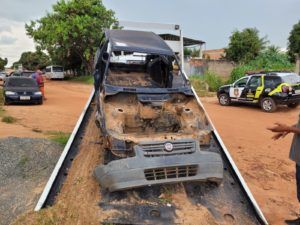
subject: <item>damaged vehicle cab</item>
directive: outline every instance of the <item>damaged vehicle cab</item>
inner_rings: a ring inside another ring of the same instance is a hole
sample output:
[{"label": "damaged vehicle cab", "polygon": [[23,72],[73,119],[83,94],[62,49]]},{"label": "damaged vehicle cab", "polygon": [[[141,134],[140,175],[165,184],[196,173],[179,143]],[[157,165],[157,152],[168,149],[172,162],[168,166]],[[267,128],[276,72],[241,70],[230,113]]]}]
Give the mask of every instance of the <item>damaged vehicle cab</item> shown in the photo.
[{"label": "damaged vehicle cab", "polygon": [[94,174],[102,187],[114,191],[158,184],[173,183],[189,181],[213,181],[219,183],[223,177],[223,163],[220,155],[214,152],[202,150],[202,146],[209,146],[212,130],[203,110],[197,102],[190,85],[180,67],[175,54],[161,37],[151,32],[124,30],[107,30],[95,58],[95,94],[97,111],[96,116],[96,123],[105,139],[106,162],[96,167]]}]

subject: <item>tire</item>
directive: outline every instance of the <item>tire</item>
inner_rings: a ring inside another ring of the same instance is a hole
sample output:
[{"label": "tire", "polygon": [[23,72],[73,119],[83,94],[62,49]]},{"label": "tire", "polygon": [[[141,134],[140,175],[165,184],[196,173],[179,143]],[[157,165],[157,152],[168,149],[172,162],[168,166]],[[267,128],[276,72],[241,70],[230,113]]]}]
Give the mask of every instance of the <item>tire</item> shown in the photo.
[{"label": "tire", "polygon": [[289,108],[295,108],[300,104],[298,103],[291,103],[287,105]]},{"label": "tire", "polygon": [[42,99],[37,103],[40,105],[44,104],[43,103],[43,99]]},{"label": "tire", "polygon": [[263,111],[271,113],[272,112],[276,111],[277,107],[276,102],[270,97],[266,97],[262,99],[260,103],[261,105],[261,107]]},{"label": "tire", "polygon": [[223,106],[229,106],[231,103],[230,96],[229,98],[228,94],[224,93],[222,94],[220,94],[218,98],[219,100],[219,104]]}]

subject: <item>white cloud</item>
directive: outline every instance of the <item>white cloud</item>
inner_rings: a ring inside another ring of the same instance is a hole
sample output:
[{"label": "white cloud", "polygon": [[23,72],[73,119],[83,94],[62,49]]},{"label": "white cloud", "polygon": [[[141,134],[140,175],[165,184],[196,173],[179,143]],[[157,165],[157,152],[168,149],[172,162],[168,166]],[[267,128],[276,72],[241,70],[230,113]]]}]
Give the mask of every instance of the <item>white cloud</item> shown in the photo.
[{"label": "white cloud", "polygon": [[35,49],[34,43],[32,39],[29,38],[26,34],[25,27],[25,23],[6,19],[0,19],[0,27],[6,27],[2,31],[0,35],[0,57],[3,58],[8,58],[8,65],[6,66],[11,66],[13,62],[18,61],[22,53],[28,51],[34,51]]},{"label": "white cloud", "polygon": [[11,45],[15,43],[17,39],[17,38],[11,36],[5,35],[1,36],[0,37],[0,45]]}]

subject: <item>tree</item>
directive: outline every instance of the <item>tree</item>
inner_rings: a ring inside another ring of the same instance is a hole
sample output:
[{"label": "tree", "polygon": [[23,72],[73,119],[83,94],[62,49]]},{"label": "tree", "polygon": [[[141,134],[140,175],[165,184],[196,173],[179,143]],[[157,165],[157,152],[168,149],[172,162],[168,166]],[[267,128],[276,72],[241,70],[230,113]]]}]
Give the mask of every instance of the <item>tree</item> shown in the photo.
[{"label": "tree", "polygon": [[0,57],[0,70],[4,70],[4,68],[7,64],[8,62],[7,58],[3,59]]},{"label": "tree", "polygon": [[[32,37],[39,47],[48,51],[53,61],[60,62],[59,65],[68,62],[68,66],[74,65],[78,65],[90,73],[92,72],[93,59],[96,48],[100,45],[104,29],[109,28],[111,24],[115,22],[114,11],[106,9],[101,0],[59,0],[53,7],[53,11],[40,19],[35,21],[31,21],[30,24],[26,24],[25,27],[28,35]],[[75,63],[71,61],[75,59]]]},{"label": "tree", "polygon": [[290,33],[290,35],[288,39],[288,53],[290,57],[291,61],[295,62],[295,54],[299,54],[300,56],[300,19],[293,27],[293,28]]},{"label": "tree", "polygon": [[19,61],[15,62],[13,65],[13,66],[15,65],[22,64],[23,68],[30,70],[41,69],[45,68],[46,66],[50,64],[50,57],[40,50],[35,51],[37,52],[24,52],[22,53],[20,58]]},{"label": "tree", "polygon": [[225,58],[229,60],[233,61],[237,63],[246,63],[254,59],[265,47],[267,42],[265,37],[260,39],[259,35],[259,31],[255,28],[247,28],[242,31],[234,31],[230,37],[228,48],[225,49]]}]

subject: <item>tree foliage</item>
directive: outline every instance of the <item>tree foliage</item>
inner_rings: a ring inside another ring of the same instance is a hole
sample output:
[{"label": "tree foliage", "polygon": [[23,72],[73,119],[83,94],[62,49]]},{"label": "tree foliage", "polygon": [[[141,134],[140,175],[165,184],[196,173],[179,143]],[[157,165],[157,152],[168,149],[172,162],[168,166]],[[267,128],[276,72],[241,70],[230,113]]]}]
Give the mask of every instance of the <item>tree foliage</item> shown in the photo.
[{"label": "tree foliage", "polygon": [[252,60],[246,64],[237,67],[233,69],[229,82],[229,83],[233,83],[236,80],[245,75],[246,72],[253,71],[293,71],[295,65],[290,62],[287,54],[279,52],[279,48],[274,46],[269,46],[266,50],[261,52],[254,60]]},{"label": "tree foliage", "polygon": [[7,64],[8,62],[7,58],[2,59],[0,56],[0,70],[4,70],[4,68]]},{"label": "tree foliage", "polygon": [[267,42],[265,37],[260,39],[259,35],[259,31],[255,28],[247,28],[242,31],[237,31],[239,30],[234,31],[230,37],[228,48],[225,49],[226,56],[224,57],[227,59],[233,61],[237,63],[246,63],[254,59],[265,47]]},{"label": "tree foliage", "polygon": [[96,47],[100,45],[101,39],[104,29],[109,28],[112,23],[115,22],[114,12],[106,9],[101,0],[59,0],[53,7],[53,11],[40,19],[25,25],[26,30],[28,35],[32,37],[39,47],[48,51],[54,63],[64,65],[67,69],[74,67],[72,66],[80,67],[89,72],[92,70],[93,59]]},{"label": "tree foliage", "polygon": [[22,64],[23,68],[30,70],[42,69],[44,68],[51,63],[50,60],[49,56],[47,55],[43,52],[39,50],[35,51],[37,52],[24,52],[22,53],[20,58],[18,62],[13,63],[13,68],[15,65]]},{"label": "tree foliage", "polygon": [[295,59],[295,54],[299,54],[300,56],[300,19],[293,27],[293,28],[290,33],[288,40],[288,53],[290,57],[290,58],[293,62]]}]

